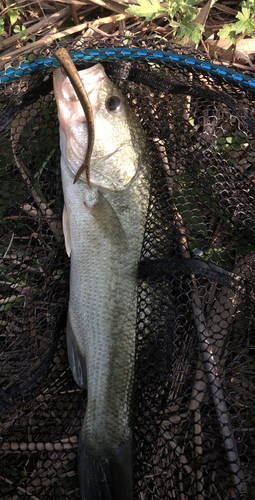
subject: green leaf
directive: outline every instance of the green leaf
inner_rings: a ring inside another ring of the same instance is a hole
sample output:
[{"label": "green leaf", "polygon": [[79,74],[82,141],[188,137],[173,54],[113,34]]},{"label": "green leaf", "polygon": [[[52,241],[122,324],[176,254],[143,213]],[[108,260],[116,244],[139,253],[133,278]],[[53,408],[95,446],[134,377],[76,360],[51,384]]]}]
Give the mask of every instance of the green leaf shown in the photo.
[{"label": "green leaf", "polygon": [[126,11],[127,12],[140,17],[144,17],[148,20],[152,20],[158,13],[161,13],[166,12],[166,9],[162,7],[159,1],[160,0],[138,0],[139,6],[133,5],[129,7]]},{"label": "green leaf", "polygon": [[192,41],[197,44],[199,43],[202,35],[203,29],[202,25],[194,23],[189,22],[187,23],[182,22],[180,26],[180,29],[178,33],[178,39],[180,40],[185,36],[186,36]]},{"label": "green leaf", "polygon": [[242,12],[238,12],[236,16],[236,18],[240,19],[241,21],[245,21],[249,19],[250,15],[250,8],[248,8],[244,6],[242,6]]},{"label": "green leaf", "polygon": [[254,17],[255,11],[255,1],[253,0],[252,1],[248,0],[248,1],[242,3],[241,5],[242,11],[237,13],[236,19],[240,20],[235,23],[231,23],[228,25],[224,24],[222,29],[218,33],[221,40],[225,38],[229,39],[232,43],[236,44],[236,39],[238,34],[254,36],[255,32],[255,21]]},{"label": "green leaf", "polygon": [[20,35],[20,38],[21,40],[27,37],[27,31],[25,27],[26,26],[22,26],[22,31]]},{"label": "green leaf", "polygon": [[175,21],[170,21],[169,24],[171,27],[177,28],[181,26],[180,23],[179,23]]},{"label": "green leaf", "polygon": [[[189,5],[193,5],[193,6],[198,4],[201,3],[197,0],[188,0],[184,2],[184,4]],[[198,10],[197,8],[196,10]]]},{"label": "green leaf", "polygon": [[218,34],[220,39],[229,39],[234,45],[236,42],[236,25],[233,23],[229,23],[231,24],[224,24],[221,30],[219,30]]},{"label": "green leaf", "polygon": [[15,23],[17,20],[19,13],[18,9],[11,9],[6,13],[8,13],[10,20],[11,25],[15,24]]},{"label": "green leaf", "polygon": [[236,18],[240,20],[236,23],[236,32],[239,33],[245,33],[247,29],[248,30],[252,30],[254,28],[253,27],[249,19],[250,15],[250,9],[245,7],[242,7],[242,12],[238,12]]},{"label": "green leaf", "polygon": [[0,37],[4,31],[4,21],[2,17],[0,17]]},{"label": "green leaf", "polygon": [[20,33],[20,38],[21,40],[27,37],[27,31],[25,27],[25,26],[20,27],[19,25],[16,25],[13,30],[15,34],[16,33]]},{"label": "green leaf", "polygon": [[[255,26],[251,21],[250,19],[245,19],[244,16],[241,20],[236,23],[236,33],[238,33],[245,34],[246,32],[250,35],[252,36],[253,33],[255,33]],[[243,14],[239,13],[241,17],[241,15]],[[240,17],[239,18],[240,20]]]}]

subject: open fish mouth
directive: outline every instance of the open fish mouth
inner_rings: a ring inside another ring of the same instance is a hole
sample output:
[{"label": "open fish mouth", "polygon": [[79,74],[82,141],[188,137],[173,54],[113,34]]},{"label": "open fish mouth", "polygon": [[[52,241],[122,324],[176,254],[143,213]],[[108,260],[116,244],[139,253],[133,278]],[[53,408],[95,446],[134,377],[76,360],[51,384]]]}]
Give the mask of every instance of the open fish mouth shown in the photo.
[{"label": "open fish mouth", "polygon": [[[98,90],[101,84],[104,80],[106,76],[104,70],[100,64],[98,64],[90,68],[88,68],[83,72],[81,72],[81,79],[84,86],[89,97],[93,112],[96,113],[99,103],[98,94]],[[79,101],[78,97],[68,77],[66,77],[62,85],[62,89],[63,97],[68,101],[74,102],[75,101]],[[86,121],[85,115],[83,120]]]},{"label": "open fish mouth", "polygon": [[[68,125],[69,132],[74,128],[77,123],[86,123],[86,118],[78,97],[68,77],[64,75],[61,68],[54,69],[54,90],[57,101],[59,103],[58,107],[59,121],[65,124],[65,129]],[[80,72],[80,77],[88,95],[92,108],[93,114],[96,115],[100,107],[99,94],[99,89],[106,76],[104,69],[99,63],[96,66],[89,68]]]}]

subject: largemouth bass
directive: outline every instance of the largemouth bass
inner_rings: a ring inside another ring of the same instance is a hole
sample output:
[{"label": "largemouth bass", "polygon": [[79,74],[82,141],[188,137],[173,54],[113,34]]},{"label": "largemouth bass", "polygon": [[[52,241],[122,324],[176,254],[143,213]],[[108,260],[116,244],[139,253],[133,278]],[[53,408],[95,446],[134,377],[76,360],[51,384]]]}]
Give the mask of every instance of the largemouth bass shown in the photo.
[{"label": "largemouth bass", "polygon": [[67,331],[68,358],[74,378],[79,386],[87,388],[87,408],[80,436],[78,458],[79,477],[82,500],[131,500],[133,496],[132,487],[132,438],[131,423],[135,349],[137,282],[137,268],[143,241],[149,197],[149,189],[152,159],[150,147],[139,121],[130,108],[119,89],[108,79],[102,66],[98,64],[79,73],[89,97],[94,114],[95,139],[90,168],[90,190],[84,172],[76,184],[72,183],[84,157],[88,140],[87,124],[81,105],[68,78],[63,75],[60,68],[54,70],[54,86],[60,126],[61,167],[65,206],[63,214],[63,224],[67,254],[71,256],[70,290]]}]

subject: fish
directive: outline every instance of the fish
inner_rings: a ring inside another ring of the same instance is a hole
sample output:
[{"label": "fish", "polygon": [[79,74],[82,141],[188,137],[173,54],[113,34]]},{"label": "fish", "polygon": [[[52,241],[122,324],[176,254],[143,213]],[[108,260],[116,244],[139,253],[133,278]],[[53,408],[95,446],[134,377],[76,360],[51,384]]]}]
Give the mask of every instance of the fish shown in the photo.
[{"label": "fish", "polygon": [[82,172],[75,185],[74,179],[84,159],[88,142],[88,127],[82,107],[69,79],[63,75],[60,68],[55,69],[53,74],[55,98],[57,103],[60,135],[62,187],[64,195],[63,226],[66,250],[70,258],[70,291],[66,332],[69,363],[76,383],[87,390],[87,407],[79,438],[78,461],[79,482],[82,500],[131,500],[133,495],[132,450],[132,406],[134,385],[135,342],[136,332],[138,267],[144,236],[149,200],[150,184],[153,161],[152,149],[140,122],[125,99],[119,88],[108,78],[102,65],[98,64],[78,72],[89,97],[93,112],[95,137],[90,164],[90,188],[87,181],[86,172]]}]

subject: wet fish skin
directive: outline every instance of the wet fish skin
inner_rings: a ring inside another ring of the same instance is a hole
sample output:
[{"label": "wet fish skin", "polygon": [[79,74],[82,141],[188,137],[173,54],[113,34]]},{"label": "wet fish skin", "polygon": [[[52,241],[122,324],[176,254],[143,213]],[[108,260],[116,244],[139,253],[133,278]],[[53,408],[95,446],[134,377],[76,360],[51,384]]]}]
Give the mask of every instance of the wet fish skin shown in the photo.
[{"label": "wet fish skin", "polygon": [[[142,246],[148,205],[151,164],[151,151],[139,121],[133,113],[117,87],[107,78],[101,65],[79,72],[93,107],[95,130],[95,142],[91,162],[90,191],[84,174],[74,186],[73,179],[84,157],[84,150],[87,140],[85,117],[68,82],[57,69],[54,75],[54,85],[60,123],[61,167],[65,206],[63,222],[67,251],[71,256],[70,293],[67,332],[68,358],[75,380],[81,387],[87,387],[88,395],[87,409],[80,436],[78,460],[81,495],[83,500],[131,500],[133,496],[132,489],[132,465],[131,458],[132,434],[131,430],[132,396],[135,347],[137,267]],[[108,100],[113,95],[120,107],[112,112],[107,109]]]}]

